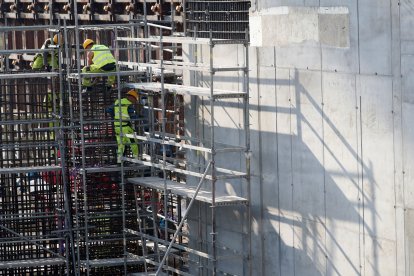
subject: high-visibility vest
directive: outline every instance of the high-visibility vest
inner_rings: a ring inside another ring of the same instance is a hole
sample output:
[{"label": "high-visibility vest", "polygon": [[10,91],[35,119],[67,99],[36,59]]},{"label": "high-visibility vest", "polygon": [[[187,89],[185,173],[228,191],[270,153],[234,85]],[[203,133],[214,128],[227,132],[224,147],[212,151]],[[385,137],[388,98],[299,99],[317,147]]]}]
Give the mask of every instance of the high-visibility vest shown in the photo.
[{"label": "high-visibility vest", "polygon": [[[43,102],[47,108],[49,113],[52,113],[53,111],[53,96],[51,92],[48,92],[47,96],[45,96]],[[58,94],[56,94],[55,93],[54,98],[55,96],[56,108],[57,113],[59,109],[59,103]]]},{"label": "high-visibility vest", "polygon": [[92,50],[94,55],[92,60],[93,64],[100,68],[108,64],[115,63],[117,62],[107,46],[103,45],[93,45],[91,49]]},{"label": "high-visibility vest", "polygon": [[114,119],[115,119],[114,124],[117,128],[118,127],[121,125],[120,119],[120,115],[123,117],[122,118],[122,126],[126,126],[130,125],[130,117],[128,111],[128,107],[133,103],[126,98],[122,98],[121,101],[121,114],[120,114],[119,110],[120,106],[119,105],[119,100],[116,100],[114,104]]},{"label": "high-visibility vest", "polygon": [[[48,39],[46,39],[44,43],[43,43],[41,48],[42,50],[47,49],[52,43],[52,41],[49,37]],[[52,52],[54,55],[56,59],[56,62],[58,59],[58,50],[56,49],[55,48]],[[39,57],[43,57],[44,52],[35,55],[34,60]],[[47,56],[51,56],[51,52],[47,52]]]}]

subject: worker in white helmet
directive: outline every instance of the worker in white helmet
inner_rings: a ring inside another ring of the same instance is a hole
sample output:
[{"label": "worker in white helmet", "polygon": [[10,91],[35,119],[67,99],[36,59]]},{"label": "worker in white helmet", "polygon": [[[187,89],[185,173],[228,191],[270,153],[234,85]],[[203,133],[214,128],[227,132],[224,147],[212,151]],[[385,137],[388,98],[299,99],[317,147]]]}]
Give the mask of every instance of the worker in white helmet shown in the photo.
[{"label": "worker in white helmet", "polygon": [[[52,67],[50,68],[57,69],[59,65],[58,57],[59,58],[57,49],[55,49],[51,51],[45,51],[41,53],[36,54],[33,60],[30,65],[33,70],[39,70],[43,68]],[[61,36],[57,34],[56,34],[51,38],[46,39],[41,48],[43,50],[48,48],[52,45],[63,45],[63,41]],[[53,59],[52,57],[53,54]]]},{"label": "worker in white helmet", "polygon": [[[83,47],[86,51],[87,55],[87,66],[83,67],[82,73],[95,73],[116,72],[116,61],[110,50],[107,46],[95,44],[95,42],[91,39],[86,39],[83,43]],[[83,78],[82,84],[85,88],[83,92],[90,91],[93,84],[90,78]],[[113,76],[108,76],[107,86],[112,86],[115,82],[117,76],[111,75]]]},{"label": "worker in white helmet", "polygon": [[132,120],[138,119],[137,113],[134,107],[137,103],[139,98],[137,92],[133,89],[127,92],[126,97],[115,101],[114,105],[106,109],[106,112],[110,114],[114,119],[114,124],[117,143],[118,147],[117,154],[117,163],[121,163],[121,160],[124,154],[125,149],[125,145],[129,145],[133,154],[134,158],[138,158],[138,146],[137,142],[133,139],[124,136],[126,134],[133,134],[135,131],[133,127],[134,124]]}]

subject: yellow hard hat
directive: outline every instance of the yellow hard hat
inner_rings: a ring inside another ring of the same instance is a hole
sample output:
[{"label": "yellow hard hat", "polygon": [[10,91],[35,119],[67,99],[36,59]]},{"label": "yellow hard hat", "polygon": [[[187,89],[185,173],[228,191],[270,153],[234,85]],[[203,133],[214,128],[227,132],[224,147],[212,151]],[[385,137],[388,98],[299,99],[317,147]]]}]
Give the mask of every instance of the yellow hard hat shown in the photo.
[{"label": "yellow hard hat", "polygon": [[127,94],[128,95],[132,96],[136,98],[137,101],[138,99],[138,93],[133,89],[132,89],[128,91]]},{"label": "yellow hard hat", "polygon": [[89,46],[90,44],[94,44],[94,41],[91,39],[86,39],[83,43],[83,48],[86,49],[88,45]]},{"label": "yellow hard hat", "polygon": [[[61,36],[57,34],[56,33],[53,37],[53,41],[54,45],[58,45],[59,41],[61,46],[63,43],[62,36]],[[60,42],[59,40],[60,37]]]}]

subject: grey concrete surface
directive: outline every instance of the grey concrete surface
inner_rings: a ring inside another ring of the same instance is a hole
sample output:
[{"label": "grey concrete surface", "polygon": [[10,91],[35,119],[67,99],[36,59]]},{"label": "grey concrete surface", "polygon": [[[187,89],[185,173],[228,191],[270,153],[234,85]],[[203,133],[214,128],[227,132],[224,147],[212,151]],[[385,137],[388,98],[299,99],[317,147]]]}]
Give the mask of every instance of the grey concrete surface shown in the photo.
[{"label": "grey concrete surface", "polygon": [[[414,115],[414,0],[370,0],[364,1],[254,0],[251,9],[253,39],[250,50],[250,104],[252,167],[251,203],[252,213],[252,275],[414,275],[414,214],[414,130],[412,126]],[[215,110],[220,125],[217,129],[217,139],[232,140],[236,144],[244,140],[239,125],[244,124],[238,101],[226,100],[222,107]],[[232,219],[236,219],[235,213],[228,210],[219,214],[219,228],[225,229],[225,242],[240,250],[240,226],[232,227]],[[187,98],[192,114],[198,114],[197,119],[188,119],[189,132],[208,130],[208,102],[198,101],[196,107],[193,99]],[[240,74],[216,75],[215,88],[242,90]],[[241,63],[244,57],[240,46],[216,52],[215,61]],[[219,192],[246,196],[246,192],[236,180],[219,187]],[[219,156],[218,163],[230,164],[233,169],[244,168],[239,156]],[[278,31],[271,31],[273,26],[289,26],[304,28],[293,37]],[[238,263],[222,261],[219,265],[248,276],[248,269],[234,269]],[[320,15],[321,7],[347,9],[347,13]],[[305,10],[314,23],[298,24],[296,20]],[[188,77],[183,80],[209,85],[206,76]],[[198,52],[197,60],[208,61],[208,52],[204,49]],[[280,7],[287,7],[293,14],[280,13]],[[348,30],[339,34],[334,31],[340,25]],[[265,22],[266,33],[255,33],[265,31],[258,22]],[[332,19],[333,29],[320,28],[328,25]],[[234,231],[234,238],[229,232]]]}]

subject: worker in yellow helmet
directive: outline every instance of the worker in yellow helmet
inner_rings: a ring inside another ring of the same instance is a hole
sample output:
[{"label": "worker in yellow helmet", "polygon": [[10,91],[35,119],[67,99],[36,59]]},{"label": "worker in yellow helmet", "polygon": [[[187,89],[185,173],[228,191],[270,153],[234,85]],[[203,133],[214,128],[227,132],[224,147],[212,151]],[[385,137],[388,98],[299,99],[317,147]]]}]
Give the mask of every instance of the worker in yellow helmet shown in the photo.
[{"label": "worker in yellow helmet", "polygon": [[135,132],[133,127],[134,123],[133,120],[139,119],[137,113],[134,107],[137,103],[139,97],[137,92],[133,89],[127,92],[126,97],[115,101],[114,105],[106,109],[106,112],[110,114],[114,119],[114,124],[117,143],[118,147],[117,154],[117,163],[121,163],[121,159],[124,154],[125,149],[125,145],[129,145],[133,154],[134,158],[138,158],[138,145],[135,140],[121,135],[129,134],[133,134]]},{"label": "worker in yellow helmet", "polygon": [[[41,53],[36,54],[33,60],[30,65],[33,70],[39,70],[43,68],[52,67],[53,69],[57,69],[59,65],[58,61],[58,57],[59,58],[57,49],[55,49],[51,51],[45,51]],[[51,38],[46,39],[41,48],[43,50],[48,48],[52,45],[63,45],[63,41],[61,36],[57,34],[56,34]]]},{"label": "worker in yellow helmet", "polygon": [[[87,56],[87,66],[83,67],[82,73],[97,73],[116,72],[116,60],[107,46],[95,44],[95,42],[91,39],[86,39],[83,44],[83,48],[86,50]],[[93,84],[90,78],[83,78],[82,85],[86,87],[83,92],[90,91]],[[108,76],[107,86],[112,86],[115,82],[116,76]]]}]

